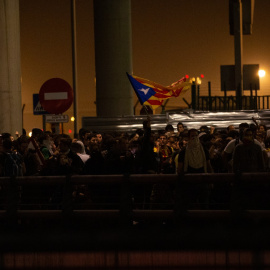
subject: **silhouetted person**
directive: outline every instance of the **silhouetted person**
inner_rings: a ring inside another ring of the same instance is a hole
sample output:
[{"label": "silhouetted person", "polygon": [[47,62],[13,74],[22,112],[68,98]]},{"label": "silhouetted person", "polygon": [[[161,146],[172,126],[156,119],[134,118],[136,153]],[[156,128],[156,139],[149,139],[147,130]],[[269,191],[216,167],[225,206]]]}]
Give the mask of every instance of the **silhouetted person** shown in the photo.
[{"label": "silhouetted person", "polygon": [[264,165],[264,161],[262,149],[259,145],[254,142],[254,137],[253,133],[251,129],[245,129],[243,133],[242,139],[242,143],[237,145],[235,148],[233,156],[233,172],[259,172],[264,171],[265,167]]}]

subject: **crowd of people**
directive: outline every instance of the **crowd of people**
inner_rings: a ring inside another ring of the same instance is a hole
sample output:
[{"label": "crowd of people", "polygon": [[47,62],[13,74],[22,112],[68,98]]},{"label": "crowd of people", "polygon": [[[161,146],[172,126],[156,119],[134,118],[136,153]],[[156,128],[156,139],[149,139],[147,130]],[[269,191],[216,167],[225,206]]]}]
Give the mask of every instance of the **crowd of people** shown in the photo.
[{"label": "crowd of people", "polygon": [[[151,130],[151,118],[143,122],[143,127],[132,134],[124,133],[103,133],[95,132],[81,128],[77,138],[72,139],[68,134],[56,134],[36,128],[32,129],[32,136],[21,135],[16,140],[8,133],[2,133],[0,143],[0,176],[40,176],[67,175],[104,175],[127,174],[174,174],[197,173],[258,172],[268,171],[269,166],[268,149],[270,145],[270,139],[268,135],[266,126],[257,124],[255,120],[253,124],[242,123],[237,127],[230,125],[224,130],[206,126],[202,126],[197,129],[189,129],[182,123],[178,123],[176,131],[172,125],[168,124],[165,129],[155,132]],[[167,186],[156,185],[148,192],[157,197],[161,193],[169,199],[172,195]]]},{"label": "crowd of people", "polygon": [[[137,174],[153,173],[161,174],[188,173],[252,172],[256,172],[268,170],[268,156],[267,152],[270,145],[270,138],[264,125],[242,123],[237,127],[229,125],[226,130],[219,130],[213,127],[202,126],[197,129],[189,129],[179,122],[176,130],[169,123],[165,129],[157,132],[151,131],[151,122],[149,118],[143,123],[143,127],[132,134],[124,133],[99,133],[84,129],[80,129],[78,138],[72,139],[68,134],[53,134],[49,131],[44,132],[40,129],[34,127],[31,138],[23,134],[15,139],[8,133],[2,133],[0,137],[0,176],[25,175],[57,175],[78,174],[101,175],[112,174]],[[14,159],[19,168],[13,172],[8,164],[10,158]]]}]

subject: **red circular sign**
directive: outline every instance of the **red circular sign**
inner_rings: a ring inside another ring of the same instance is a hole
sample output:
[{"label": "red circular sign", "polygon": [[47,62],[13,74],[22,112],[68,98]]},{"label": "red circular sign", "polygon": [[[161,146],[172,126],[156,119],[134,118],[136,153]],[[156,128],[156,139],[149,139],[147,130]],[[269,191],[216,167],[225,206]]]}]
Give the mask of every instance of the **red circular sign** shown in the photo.
[{"label": "red circular sign", "polygon": [[58,78],[54,78],[47,80],[41,87],[39,94],[39,98],[41,106],[47,111],[52,114],[60,114],[64,112],[69,109],[73,102],[73,91],[71,87],[65,80]]}]

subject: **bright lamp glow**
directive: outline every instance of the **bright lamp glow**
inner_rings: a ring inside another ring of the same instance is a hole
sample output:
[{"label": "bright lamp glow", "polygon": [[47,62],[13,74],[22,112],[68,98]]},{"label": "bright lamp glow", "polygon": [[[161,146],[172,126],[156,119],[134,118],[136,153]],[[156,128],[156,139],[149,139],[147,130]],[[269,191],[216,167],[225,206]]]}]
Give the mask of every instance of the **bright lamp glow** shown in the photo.
[{"label": "bright lamp glow", "polygon": [[263,70],[259,70],[259,77],[264,77],[265,75],[265,71]]},{"label": "bright lamp glow", "polygon": [[75,117],[72,116],[71,119],[71,121],[75,121]]}]

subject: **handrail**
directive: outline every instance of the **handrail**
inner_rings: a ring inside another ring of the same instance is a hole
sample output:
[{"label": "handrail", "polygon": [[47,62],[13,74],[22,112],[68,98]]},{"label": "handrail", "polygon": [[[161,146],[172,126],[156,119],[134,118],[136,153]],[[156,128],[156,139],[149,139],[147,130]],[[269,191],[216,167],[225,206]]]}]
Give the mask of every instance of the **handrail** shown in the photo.
[{"label": "handrail", "polygon": [[[248,209],[241,201],[244,195],[246,186],[254,185],[263,187],[268,186],[270,190],[270,172],[263,172],[259,173],[248,173],[236,174],[232,173],[204,174],[191,174],[181,175],[173,174],[169,175],[163,174],[101,175],[43,176],[27,176],[14,178],[4,177],[0,177],[0,186],[4,187],[8,195],[4,203],[4,207],[0,211],[0,217],[17,222],[18,219],[36,217],[53,218],[60,217],[105,218],[116,218],[128,223],[134,220],[147,219],[176,219],[186,217],[208,218],[211,216],[214,218],[250,217],[260,215],[265,218],[270,218],[270,209],[261,209],[264,211],[254,211],[254,209]],[[214,186],[218,184],[226,184],[231,186],[231,199],[229,209],[189,209],[187,202],[188,197],[187,194],[196,184],[205,184]],[[119,197],[116,204],[113,209],[96,208],[92,205],[83,209],[76,209],[73,199],[74,186],[79,186],[86,185],[90,187],[100,186],[104,188],[109,187],[113,185],[117,187]],[[156,184],[169,185],[173,187],[175,198],[169,209],[147,209],[134,207],[132,194],[132,190],[135,186],[143,188],[144,185],[154,185]],[[61,209],[54,209],[43,207],[36,209],[23,209],[20,200],[20,187],[24,191],[24,187],[37,188],[45,186],[61,188],[62,194]]]},{"label": "handrail", "polygon": [[[204,183],[216,183],[225,182],[229,183],[233,182],[237,178],[243,181],[253,182],[255,183],[259,182],[270,183],[270,172],[260,172],[254,173],[243,173],[239,174],[229,173],[212,173],[190,174],[181,175],[173,174],[141,174],[119,175],[72,175],[68,176],[72,184],[102,184],[119,184],[126,180],[127,180],[134,184],[151,184],[155,183],[164,182],[172,184],[180,180],[187,181],[191,183],[201,182]],[[19,185],[52,185],[65,184],[67,176],[22,176],[14,178]],[[0,177],[0,185],[10,182],[11,177]]]},{"label": "handrail", "polygon": [[[201,96],[197,97],[198,99],[198,105],[197,110],[204,110],[208,111],[209,110],[213,111],[225,109],[223,110],[231,110],[236,109],[236,96],[210,96],[210,98],[208,94],[208,96]],[[255,95],[256,96],[242,96],[242,108],[243,110],[250,109],[269,109],[269,102],[270,96],[268,95],[259,96]],[[218,103],[217,105],[217,101],[219,101]]]}]

